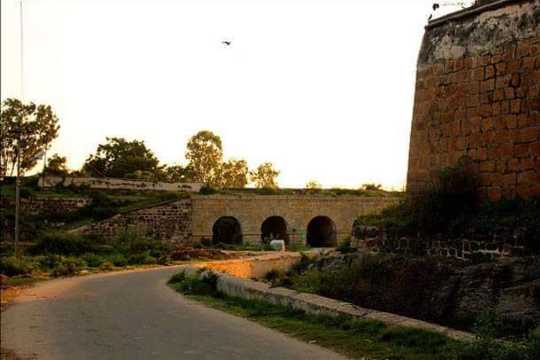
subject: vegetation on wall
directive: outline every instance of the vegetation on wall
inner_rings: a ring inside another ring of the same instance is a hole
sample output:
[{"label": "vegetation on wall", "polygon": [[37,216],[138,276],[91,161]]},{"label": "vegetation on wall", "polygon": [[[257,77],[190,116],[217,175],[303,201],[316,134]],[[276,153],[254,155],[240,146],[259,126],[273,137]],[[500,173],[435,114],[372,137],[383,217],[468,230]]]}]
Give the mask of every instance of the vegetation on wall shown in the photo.
[{"label": "vegetation on wall", "polygon": [[480,195],[478,178],[468,162],[462,162],[455,166],[447,168],[438,173],[430,188],[422,193],[408,196],[398,205],[383,210],[381,214],[364,216],[358,218],[360,224],[367,225],[384,226],[390,235],[394,234],[398,237],[409,236],[424,238],[430,238],[441,234],[448,238],[462,238],[474,239],[478,237],[489,239],[495,234],[503,233],[509,236],[516,235],[512,232],[519,230],[519,236],[523,238],[529,250],[540,251],[540,244],[537,240],[540,233],[540,199],[536,198],[526,199],[505,199],[495,202],[484,200]]}]

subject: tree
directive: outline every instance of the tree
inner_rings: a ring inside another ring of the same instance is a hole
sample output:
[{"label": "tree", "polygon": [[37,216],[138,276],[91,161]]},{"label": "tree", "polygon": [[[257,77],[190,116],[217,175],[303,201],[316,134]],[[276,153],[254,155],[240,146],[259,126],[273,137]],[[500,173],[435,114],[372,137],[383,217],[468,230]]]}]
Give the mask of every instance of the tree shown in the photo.
[{"label": "tree", "polygon": [[58,135],[59,130],[58,119],[50,105],[37,105],[32,102],[25,104],[18,99],[10,98],[2,102],[0,112],[0,176],[7,174],[9,168],[9,174],[12,175],[17,166],[17,149],[20,148],[20,164],[21,174],[33,168],[37,163],[40,153],[48,149],[51,143]]},{"label": "tree", "polygon": [[192,170],[187,166],[175,165],[173,166],[167,166],[163,171],[163,180],[169,182],[173,183],[182,182],[188,182],[192,181]]},{"label": "tree", "polygon": [[159,161],[152,151],[146,147],[144,141],[133,140],[128,142],[125,138],[106,138],[107,143],[99,145],[95,154],[89,156],[83,166],[83,172],[93,176],[102,177],[133,178],[151,180],[158,180],[162,173],[163,167],[159,166]]},{"label": "tree", "polygon": [[67,167],[67,158],[62,156],[55,154],[47,160],[47,165],[44,170],[46,175],[61,176],[69,175],[69,171]]},{"label": "tree", "polygon": [[236,160],[232,159],[222,164],[219,174],[218,179],[219,186],[222,188],[243,188],[247,185],[248,181],[248,166],[246,160]]},{"label": "tree", "polygon": [[256,188],[269,188],[274,189],[278,188],[277,183],[277,177],[279,176],[280,172],[276,170],[271,162],[266,162],[258,166],[256,170],[250,172],[250,178],[253,183],[254,181]]},{"label": "tree", "polygon": [[312,179],[307,182],[305,186],[306,189],[317,190],[322,188],[321,184],[317,181]]},{"label": "tree", "polygon": [[221,138],[212,132],[207,130],[199,131],[199,132],[190,138],[187,144],[186,156],[185,156],[188,161],[188,165],[192,171],[193,177],[193,181],[203,182],[211,186],[219,186],[219,175],[221,168],[223,155]]},{"label": "tree", "polygon": [[361,187],[362,190],[369,191],[373,191],[382,190],[382,185],[380,184],[370,183],[366,183],[368,184],[363,184]]}]

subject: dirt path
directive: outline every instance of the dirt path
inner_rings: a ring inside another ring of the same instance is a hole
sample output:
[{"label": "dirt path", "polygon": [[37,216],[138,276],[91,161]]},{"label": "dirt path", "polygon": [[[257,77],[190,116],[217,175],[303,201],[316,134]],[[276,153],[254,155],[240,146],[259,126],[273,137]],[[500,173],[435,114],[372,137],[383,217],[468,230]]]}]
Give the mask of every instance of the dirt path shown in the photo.
[{"label": "dirt path", "polygon": [[25,358],[50,359],[216,359],[311,359],[344,359],[339,355],[313,345],[306,344],[247,320],[205,307],[181,296],[166,286],[167,279],[179,269],[161,268],[152,270],[104,274],[50,281],[38,285],[16,300],[15,304],[2,313],[1,336],[2,346]]}]

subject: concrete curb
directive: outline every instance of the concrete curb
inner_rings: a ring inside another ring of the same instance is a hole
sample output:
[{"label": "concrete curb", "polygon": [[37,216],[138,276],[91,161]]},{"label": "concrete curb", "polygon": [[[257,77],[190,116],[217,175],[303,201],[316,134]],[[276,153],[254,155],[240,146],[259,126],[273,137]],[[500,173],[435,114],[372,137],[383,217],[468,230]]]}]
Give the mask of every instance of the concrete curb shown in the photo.
[{"label": "concrete curb", "polygon": [[217,290],[229,296],[252,300],[262,300],[276,305],[289,306],[294,309],[304,311],[309,314],[321,314],[333,316],[345,315],[361,319],[375,320],[391,326],[397,326],[424,330],[442,334],[454,340],[470,341],[476,338],[473,334],[426,322],[390,313],[359,307],[350,303],[332,299],[313,294],[297,292],[297,291],[281,287],[271,287],[269,284],[244,278],[240,278],[223,272],[224,270],[207,269],[204,263],[196,266],[185,266],[184,271],[187,276],[205,277],[210,273],[217,275]]}]

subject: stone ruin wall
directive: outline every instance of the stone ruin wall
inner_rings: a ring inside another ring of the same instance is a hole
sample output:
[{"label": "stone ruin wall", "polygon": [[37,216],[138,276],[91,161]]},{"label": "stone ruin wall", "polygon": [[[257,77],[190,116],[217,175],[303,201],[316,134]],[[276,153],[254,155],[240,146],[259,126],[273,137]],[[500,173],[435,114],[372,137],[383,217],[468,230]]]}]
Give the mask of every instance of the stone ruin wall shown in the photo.
[{"label": "stone ruin wall", "polygon": [[84,234],[96,234],[110,241],[123,232],[133,232],[139,235],[147,236],[151,238],[173,243],[190,243],[192,240],[191,234],[192,220],[192,204],[191,199],[183,199],[183,200],[168,202],[150,207],[116,215],[108,219],[88,225],[75,231]]},{"label": "stone ruin wall", "polygon": [[[46,214],[53,217],[58,216],[63,216],[68,213],[73,213],[90,204],[92,199],[84,197],[32,197],[28,198],[21,198],[21,216],[38,216],[42,214]],[[15,208],[15,198],[2,197],[0,200],[0,209],[5,211],[0,212],[0,242],[8,241],[12,241],[14,236],[14,221],[11,209]],[[27,235],[23,230],[21,236],[22,241],[32,239],[26,239]]]},{"label": "stone ruin wall", "polygon": [[304,243],[308,223],[315,217],[321,215],[330,217],[336,226],[338,241],[351,236],[353,222],[359,215],[381,211],[383,208],[397,203],[400,198],[390,197],[363,197],[285,196],[227,195],[193,195],[188,199],[170,202],[114,216],[108,219],[77,229],[76,232],[99,235],[110,240],[126,231],[131,231],[167,242],[182,244],[199,242],[203,239],[212,239],[212,227],[219,218],[225,216],[233,216],[240,222],[244,242],[261,243],[261,224],[270,216],[282,216],[287,223],[292,242]]},{"label": "stone ruin wall", "polygon": [[261,243],[261,225],[269,216],[280,216],[285,220],[291,243],[305,244],[308,224],[314,218],[318,216],[327,216],[335,223],[338,243],[350,237],[352,233],[354,220],[360,215],[379,212],[386,207],[397,204],[400,198],[395,197],[375,197],[343,196],[334,197],[313,195],[216,195],[205,196],[201,195],[193,195],[193,236],[196,242],[205,239],[212,239],[212,228],[217,219],[223,216],[232,216],[238,220],[242,229],[244,242]]},{"label": "stone ruin wall", "polygon": [[490,2],[486,5],[473,8],[433,21],[427,26],[418,62],[414,110],[411,132],[407,188],[410,193],[419,193],[428,186],[437,170],[454,165],[463,157],[472,159],[476,170],[480,175],[482,194],[491,199],[540,196],[540,1],[499,0]]}]

